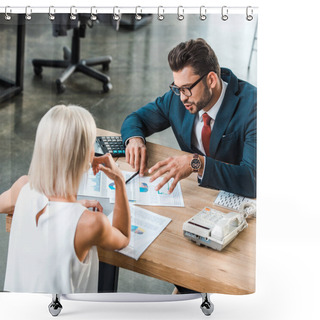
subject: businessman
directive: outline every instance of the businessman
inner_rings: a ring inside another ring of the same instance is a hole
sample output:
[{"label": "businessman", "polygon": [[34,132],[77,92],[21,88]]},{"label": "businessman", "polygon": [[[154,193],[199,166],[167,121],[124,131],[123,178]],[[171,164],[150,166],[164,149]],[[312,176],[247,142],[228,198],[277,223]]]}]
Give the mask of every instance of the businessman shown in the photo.
[{"label": "businessman", "polygon": [[168,192],[172,192],[179,180],[187,177],[193,172],[198,172],[198,182],[200,186],[223,190],[248,197],[256,197],[256,116],[257,94],[256,87],[236,77],[230,69],[220,68],[216,54],[204,39],[196,39],[181,43],[171,50],[168,56],[168,61],[173,74],[173,80],[167,93],[129,115],[123,123],[121,130],[122,137],[126,147],[126,161],[142,175],[147,172],[147,151],[144,139],[155,132],[159,132],[171,126],[181,149],[189,154],[170,158],[159,162],[148,170],[152,181],[163,175],[162,181],[157,186],[158,190],[173,177],[173,182]]}]

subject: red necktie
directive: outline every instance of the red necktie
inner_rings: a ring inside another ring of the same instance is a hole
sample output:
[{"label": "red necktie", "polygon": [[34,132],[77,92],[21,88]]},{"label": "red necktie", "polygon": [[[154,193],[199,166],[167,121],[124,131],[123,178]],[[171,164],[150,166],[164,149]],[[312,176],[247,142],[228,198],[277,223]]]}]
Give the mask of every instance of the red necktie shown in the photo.
[{"label": "red necktie", "polygon": [[210,124],[211,118],[207,113],[204,113],[202,116],[204,124],[202,130],[201,136],[204,149],[207,156],[209,156],[210,152],[210,144],[211,128]]}]

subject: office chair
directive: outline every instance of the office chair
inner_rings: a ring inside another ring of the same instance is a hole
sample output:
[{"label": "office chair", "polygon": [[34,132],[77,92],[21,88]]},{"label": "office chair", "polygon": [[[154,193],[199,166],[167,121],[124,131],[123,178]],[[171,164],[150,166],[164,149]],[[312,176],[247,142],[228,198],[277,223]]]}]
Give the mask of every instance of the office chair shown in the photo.
[{"label": "office chair", "polygon": [[[55,60],[33,59],[32,61],[34,68],[34,73],[39,76],[42,72],[42,67],[46,67],[61,68],[65,69],[61,75],[56,81],[57,93],[64,93],[66,86],[65,88],[64,82],[75,72],[81,72],[92,78],[96,79],[102,83],[104,92],[108,92],[112,87],[110,77],[103,73],[91,68],[91,66],[102,65],[102,69],[106,72],[109,68],[109,65],[112,60],[112,56],[105,56],[86,59],[80,59],[80,38],[85,36],[85,30],[89,20],[89,16],[79,14],[76,21],[73,22],[72,26],[68,26],[68,28],[73,28],[72,44],[71,51],[68,47],[63,47],[63,60]],[[66,25],[62,25],[62,29],[67,29]],[[67,14],[67,19],[70,19]]]}]

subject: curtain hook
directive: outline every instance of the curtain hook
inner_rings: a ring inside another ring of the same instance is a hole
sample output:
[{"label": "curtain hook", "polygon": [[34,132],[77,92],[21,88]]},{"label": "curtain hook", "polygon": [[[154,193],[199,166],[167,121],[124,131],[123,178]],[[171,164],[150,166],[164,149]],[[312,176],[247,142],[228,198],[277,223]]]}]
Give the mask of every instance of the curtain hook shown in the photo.
[{"label": "curtain hook", "polygon": [[[135,9],[135,19],[139,21],[142,19],[141,12],[142,14],[142,11],[141,6],[137,6]],[[138,7],[140,11],[140,14],[138,14]]]},{"label": "curtain hook", "polygon": [[[118,6],[115,6],[113,9],[113,20],[118,21],[120,20],[120,9],[119,11]],[[115,9],[118,9],[118,13],[114,12],[117,10]]]},{"label": "curtain hook", "polygon": [[205,6],[201,6],[200,9],[200,20],[202,21],[206,20],[207,16],[206,17],[207,10]]},{"label": "curtain hook", "polygon": [[70,19],[72,20],[76,20],[77,16],[76,18],[77,10],[75,6],[72,6],[70,9]]},{"label": "curtain hook", "polygon": [[[95,6],[93,6],[92,8],[91,6],[90,20],[92,21],[96,21],[97,19],[97,10]],[[93,13],[93,11],[95,8],[95,13]]]},{"label": "curtain hook", "polygon": [[[178,17],[177,17],[179,21],[182,21],[184,18],[184,10],[183,6],[179,6],[177,12]],[[181,9],[182,13],[180,11]]]},{"label": "curtain hook", "polygon": [[[163,6],[159,6],[158,9],[158,19],[159,21],[163,21],[165,17],[164,16],[164,10]],[[160,7],[162,9],[162,13],[160,13]]]},{"label": "curtain hook", "polygon": [[223,21],[227,21],[228,19],[228,10],[227,6],[223,6],[221,10],[221,18]]},{"label": "curtain hook", "polygon": [[55,19],[55,15],[54,17],[55,11],[54,6],[50,6],[49,9],[48,17],[49,15],[49,20],[53,21]]},{"label": "curtain hook", "polygon": [[30,6],[27,6],[25,10],[25,19],[28,21],[32,20],[31,19],[32,10]]},{"label": "curtain hook", "polygon": [[[253,19],[253,10],[251,6],[248,6],[246,9],[246,17],[247,21],[252,21]],[[250,10],[250,15],[249,12],[249,8]]]},{"label": "curtain hook", "polygon": [[[5,9],[5,20],[10,21],[12,17],[9,15],[12,11],[10,8],[10,6],[6,6]],[[9,10],[9,14],[8,12]]]}]

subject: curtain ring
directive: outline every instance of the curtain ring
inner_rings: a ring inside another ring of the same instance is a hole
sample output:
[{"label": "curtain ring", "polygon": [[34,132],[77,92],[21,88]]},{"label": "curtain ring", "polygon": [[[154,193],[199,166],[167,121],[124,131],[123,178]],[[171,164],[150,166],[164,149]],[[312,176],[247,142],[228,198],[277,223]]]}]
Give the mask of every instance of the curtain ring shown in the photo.
[{"label": "curtain ring", "polygon": [[228,8],[225,6],[223,6],[221,10],[221,18],[223,21],[227,21],[228,19]]},{"label": "curtain ring", "polygon": [[70,20],[76,20],[76,18],[77,18],[75,14],[77,14],[77,11],[75,6],[72,6],[70,9]]},{"label": "curtain ring", "polygon": [[[252,21],[253,19],[253,10],[251,6],[248,6],[246,9],[246,17],[247,21]],[[250,15],[249,12],[249,8],[250,10]]]},{"label": "curtain ring", "polygon": [[[165,17],[164,16],[164,11],[163,6],[159,6],[158,9],[158,19],[159,21],[163,21]],[[162,13],[160,13],[160,7],[162,9]]]},{"label": "curtain ring", "polygon": [[27,6],[25,10],[25,19],[28,21],[32,20],[31,19],[32,10],[30,6]]},{"label": "curtain ring", "polygon": [[[96,21],[97,20],[97,16],[96,13],[97,15],[97,10],[95,6],[93,6],[92,8],[91,6],[90,20],[92,21]],[[93,9],[95,9],[95,14],[93,13]]]},{"label": "curtain ring", "polygon": [[206,10],[205,6],[201,6],[200,9],[200,20],[202,21],[206,20],[207,16],[206,17],[207,9]]},{"label": "curtain ring", "polygon": [[54,6],[50,6],[49,9],[48,17],[50,21],[53,21],[55,18],[54,13],[55,15],[55,11]]},{"label": "curtain ring", "polygon": [[[119,11],[118,6],[115,6],[113,9],[113,20],[118,21],[120,20],[120,9]],[[117,10],[115,9],[118,9],[118,13],[114,12]]]},{"label": "curtain ring", "polygon": [[[183,6],[179,6],[177,12],[178,17],[177,17],[179,21],[182,21],[184,18],[184,11]],[[182,10],[182,13],[179,11]]]},{"label": "curtain ring", "polygon": [[[141,14],[142,12],[141,6],[137,6],[135,9],[135,19],[138,21],[140,21],[142,18]],[[138,7],[140,11],[140,14],[138,14]]]},{"label": "curtain ring", "polygon": [[[12,11],[13,10],[9,9],[10,7],[11,6],[6,6],[5,9],[5,20],[10,21],[12,17],[9,15]],[[8,12],[9,11],[9,14]]]}]

